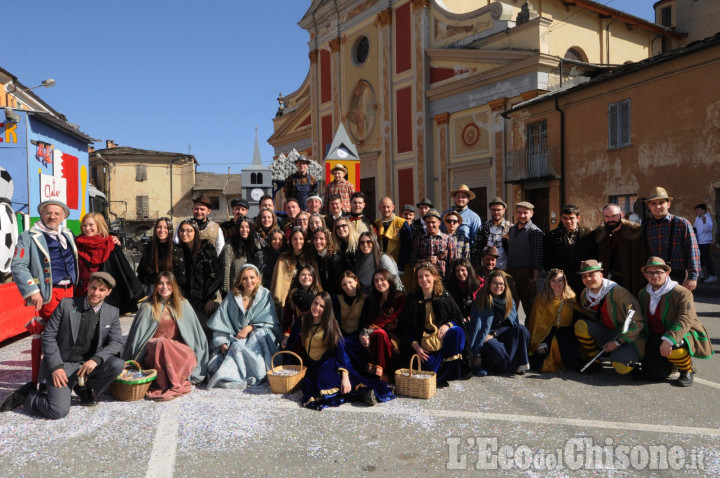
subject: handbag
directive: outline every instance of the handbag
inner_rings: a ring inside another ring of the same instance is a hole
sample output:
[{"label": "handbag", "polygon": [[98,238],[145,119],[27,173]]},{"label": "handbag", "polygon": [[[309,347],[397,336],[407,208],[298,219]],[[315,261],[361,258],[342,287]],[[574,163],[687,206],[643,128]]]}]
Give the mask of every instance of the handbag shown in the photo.
[{"label": "handbag", "polygon": [[440,350],[442,346],[442,341],[437,335],[437,329],[432,332],[433,333],[428,333],[423,330],[423,334],[420,345],[421,343],[422,348],[430,352],[436,352]]}]

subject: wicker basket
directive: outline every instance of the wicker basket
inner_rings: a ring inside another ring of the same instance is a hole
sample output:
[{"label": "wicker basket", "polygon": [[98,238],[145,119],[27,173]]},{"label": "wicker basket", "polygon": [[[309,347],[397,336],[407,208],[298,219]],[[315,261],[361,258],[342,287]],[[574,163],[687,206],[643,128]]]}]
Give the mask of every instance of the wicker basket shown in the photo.
[{"label": "wicker basket", "polygon": [[140,364],[133,360],[125,361],[125,369],[131,366],[143,373],[144,378],[133,380],[122,380],[118,376],[110,386],[111,393],[116,400],[121,401],[133,401],[140,400],[144,398],[152,382],[157,376],[157,371],[154,369],[142,370]]},{"label": "wicker basket", "polygon": [[[272,392],[278,394],[284,394],[292,392],[306,375],[307,367],[303,366],[302,359],[298,355],[291,351],[279,351],[272,356],[271,361],[271,369],[267,371],[268,379]],[[294,356],[300,361],[300,365],[284,365],[274,366],[274,358],[281,354],[290,354]],[[280,375],[277,373],[284,370],[289,370],[298,372],[291,375]]]},{"label": "wicker basket", "polygon": [[[396,393],[402,395],[418,398],[428,399],[433,397],[436,391],[436,373],[429,371],[420,371],[420,361],[418,355],[414,354],[411,358],[410,363],[410,368],[396,369],[395,376]],[[417,368],[415,371],[416,375],[413,375],[413,361],[417,359]],[[419,377],[417,373],[422,373],[424,377]]]}]

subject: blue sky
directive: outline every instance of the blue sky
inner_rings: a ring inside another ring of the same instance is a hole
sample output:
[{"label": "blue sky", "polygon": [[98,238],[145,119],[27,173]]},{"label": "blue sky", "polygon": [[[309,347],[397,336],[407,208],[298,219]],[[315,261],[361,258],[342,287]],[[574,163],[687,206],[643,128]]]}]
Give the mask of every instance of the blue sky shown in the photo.
[{"label": "blue sky", "polygon": [[[34,91],[91,137],[103,140],[96,147],[104,147],[104,140],[111,139],[120,145],[161,151],[190,152],[196,156],[201,171],[237,173],[252,161],[255,130],[257,125],[263,163],[269,164],[274,152],[266,140],[272,133],[272,118],[277,111],[277,93],[289,94],[299,87],[308,72],[308,34],[297,25],[311,0],[217,0],[202,2],[185,0],[125,1],[71,0],[4,0],[2,9],[3,23],[3,44],[0,66],[16,76],[25,86],[35,86],[48,77],[57,81],[54,87]],[[649,20],[653,19],[652,0],[601,0],[604,4]]]}]

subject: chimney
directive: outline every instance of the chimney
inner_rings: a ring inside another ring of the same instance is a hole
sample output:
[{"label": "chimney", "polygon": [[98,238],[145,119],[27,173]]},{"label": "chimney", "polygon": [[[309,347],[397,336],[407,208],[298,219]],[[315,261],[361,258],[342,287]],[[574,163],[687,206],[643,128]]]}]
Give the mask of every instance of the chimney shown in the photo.
[{"label": "chimney", "polygon": [[110,149],[117,148],[117,145],[115,144],[113,140],[106,140],[106,149]]}]

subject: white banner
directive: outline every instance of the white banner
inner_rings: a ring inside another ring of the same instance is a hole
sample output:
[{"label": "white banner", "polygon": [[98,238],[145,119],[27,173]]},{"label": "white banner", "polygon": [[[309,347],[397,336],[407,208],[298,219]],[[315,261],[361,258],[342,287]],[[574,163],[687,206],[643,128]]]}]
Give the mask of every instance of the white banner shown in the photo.
[{"label": "white banner", "polygon": [[67,203],[67,181],[65,178],[44,174],[40,174],[40,197],[41,201],[52,200],[58,200],[64,203]]}]

